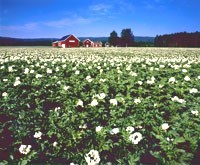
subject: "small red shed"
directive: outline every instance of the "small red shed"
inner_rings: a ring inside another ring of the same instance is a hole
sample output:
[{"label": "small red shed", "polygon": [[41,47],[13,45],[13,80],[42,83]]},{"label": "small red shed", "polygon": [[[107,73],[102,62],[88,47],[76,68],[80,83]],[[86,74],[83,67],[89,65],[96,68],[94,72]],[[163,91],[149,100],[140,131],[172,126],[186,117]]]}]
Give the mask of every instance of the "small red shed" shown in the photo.
[{"label": "small red shed", "polygon": [[58,47],[58,41],[56,41],[52,43],[53,48],[54,47]]},{"label": "small red shed", "polygon": [[89,39],[85,39],[83,42],[83,46],[86,47],[93,47],[94,43],[94,42]]},{"label": "small red shed", "polygon": [[63,37],[59,40],[58,41],[58,47],[66,48],[73,47],[78,47],[79,46],[79,42],[80,40],[75,36],[71,34]]}]

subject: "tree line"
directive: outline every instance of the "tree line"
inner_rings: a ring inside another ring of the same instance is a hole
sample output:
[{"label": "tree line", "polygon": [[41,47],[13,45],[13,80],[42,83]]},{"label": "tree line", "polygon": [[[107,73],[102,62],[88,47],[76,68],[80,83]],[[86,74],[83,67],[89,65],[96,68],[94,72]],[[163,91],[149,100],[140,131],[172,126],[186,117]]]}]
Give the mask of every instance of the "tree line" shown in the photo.
[{"label": "tree line", "polygon": [[185,32],[181,32],[179,33],[170,34],[162,35],[157,35],[154,42],[155,46],[162,47],[200,47],[200,32],[189,33]]},{"label": "tree line", "polygon": [[[154,43],[152,42],[145,42],[143,41],[135,42],[135,38],[131,29],[130,28],[122,29],[120,36],[120,38],[115,30],[111,32],[109,38],[108,36],[108,43],[109,41],[110,46],[129,47],[134,46],[142,47],[146,46],[148,47],[152,46],[161,47],[200,47],[200,32],[189,33],[185,32],[176,33],[172,34],[158,35],[155,38]],[[46,38],[48,39],[18,39],[6,37],[0,37],[0,46],[51,46],[54,39]],[[107,41],[101,41],[104,43],[103,46]],[[81,42],[80,45],[81,47]]]},{"label": "tree line", "polygon": [[4,37],[0,37],[0,46],[48,46],[52,45],[52,39],[22,39],[14,38]]}]

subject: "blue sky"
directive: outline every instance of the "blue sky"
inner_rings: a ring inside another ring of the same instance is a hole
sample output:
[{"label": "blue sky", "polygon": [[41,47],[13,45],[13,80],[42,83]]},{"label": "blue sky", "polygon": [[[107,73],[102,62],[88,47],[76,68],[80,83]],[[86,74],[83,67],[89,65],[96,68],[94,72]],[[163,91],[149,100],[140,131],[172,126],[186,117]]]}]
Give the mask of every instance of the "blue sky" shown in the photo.
[{"label": "blue sky", "polygon": [[185,31],[190,32],[200,31],[200,0],[112,0],[108,1],[102,0],[0,0],[0,36],[23,38],[59,38],[68,34],[73,34],[79,37],[94,37],[109,36],[111,31],[115,30],[119,36],[123,28],[131,28],[135,36],[155,36],[158,34],[165,34]]}]

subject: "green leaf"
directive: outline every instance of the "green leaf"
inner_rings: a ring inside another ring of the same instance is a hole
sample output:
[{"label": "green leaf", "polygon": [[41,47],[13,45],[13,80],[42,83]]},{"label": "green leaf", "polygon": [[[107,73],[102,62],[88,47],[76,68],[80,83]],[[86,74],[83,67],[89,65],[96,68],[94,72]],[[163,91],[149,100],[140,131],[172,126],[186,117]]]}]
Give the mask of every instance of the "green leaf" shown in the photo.
[{"label": "green leaf", "polygon": [[185,139],[182,137],[179,137],[175,138],[173,142],[174,144],[183,143],[185,142]]}]

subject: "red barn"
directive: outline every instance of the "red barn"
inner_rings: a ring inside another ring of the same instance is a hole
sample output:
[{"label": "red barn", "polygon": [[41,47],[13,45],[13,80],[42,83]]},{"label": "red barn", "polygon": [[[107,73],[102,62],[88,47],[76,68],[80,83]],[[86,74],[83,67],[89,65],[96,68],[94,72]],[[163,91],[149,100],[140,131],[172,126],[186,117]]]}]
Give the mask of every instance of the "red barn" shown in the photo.
[{"label": "red barn", "polygon": [[66,48],[73,47],[78,47],[79,46],[79,42],[80,40],[75,36],[71,34],[63,37],[59,40],[58,41],[58,47]]},{"label": "red barn", "polygon": [[94,42],[89,39],[87,39],[83,41],[83,46],[86,47],[93,47],[94,43]]},{"label": "red barn", "polygon": [[58,47],[58,41],[56,41],[52,43],[53,48],[54,47]]}]

